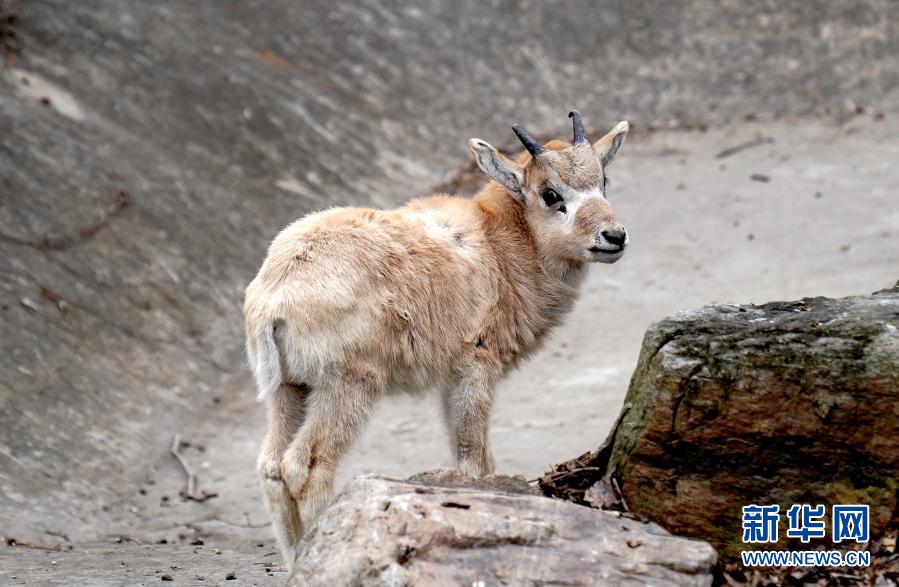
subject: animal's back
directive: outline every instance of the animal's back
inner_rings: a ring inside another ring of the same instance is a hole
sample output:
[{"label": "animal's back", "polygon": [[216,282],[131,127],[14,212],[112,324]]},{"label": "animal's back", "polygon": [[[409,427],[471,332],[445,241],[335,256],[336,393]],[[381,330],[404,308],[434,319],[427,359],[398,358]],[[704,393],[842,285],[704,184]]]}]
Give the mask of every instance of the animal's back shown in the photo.
[{"label": "animal's back", "polygon": [[496,292],[497,265],[481,229],[479,211],[469,200],[439,196],[414,201],[399,210],[340,208],[309,215],[285,228],[274,240],[260,272],[247,289],[245,308],[248,349],[252,364],[257,353],[256,344],[276,322],[286,324],[283,355],[292,359],[287,371],[297,377],[317,373],[341,361],[363,360],[386,369],[386,375],[412,387],[420,387],[448,375],[461,344],[476,337],[475,331]]}]

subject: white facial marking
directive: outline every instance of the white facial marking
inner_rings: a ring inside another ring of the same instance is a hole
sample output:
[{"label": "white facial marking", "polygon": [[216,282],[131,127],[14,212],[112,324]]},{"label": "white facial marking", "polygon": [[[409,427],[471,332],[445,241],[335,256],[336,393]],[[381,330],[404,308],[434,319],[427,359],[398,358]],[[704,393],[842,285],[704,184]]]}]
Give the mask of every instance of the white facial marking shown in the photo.
[{"label": "white facial marking", "polygon": [[549,182],[549,187],[552,187],[563,199],[566,210],[562,219],[564,226],[571,232],[576,215],[579,208],[590,199],[597,198],[607,203],[602,191],[599,186],[595,186],[587,190],[579,191],[573,189],[567,185],[557,180]]}]

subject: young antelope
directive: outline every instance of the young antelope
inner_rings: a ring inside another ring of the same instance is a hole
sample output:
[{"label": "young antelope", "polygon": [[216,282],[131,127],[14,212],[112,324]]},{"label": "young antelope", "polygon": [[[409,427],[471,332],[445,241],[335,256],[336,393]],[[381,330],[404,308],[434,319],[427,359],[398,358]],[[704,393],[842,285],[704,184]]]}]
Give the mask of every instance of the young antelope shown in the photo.
[{"label": "young antelope", "polygon": [[522,359],[532,354],[574,305],[588,262],[613,263],[623,256],[629,237],[607,201],[605,171],[624,141],[629,125],[623,121],[593,145],[589,142],[579,113],[571,112],[574,134],[572,143],[555,140],[543,146],[517,125],[512,128],[527,150],[511,161],[482,139],[471,139],[468,145],[480,168],[491,178],[473,199],[440,194],[413,200],[396,210],[337,208],[308,215],[287,226],[273,241],[259,273],[247,288],[245,301],[246,347],[261,401],[267,405],[269,427],[258,463],[265,502],[286,561],[291,568],[304,530],[327,503],[338,463],[362,428],[375,402],[387,392],[435,390],[441,393],[443,412],[457,468],[478,477],[493,473],[494,462],[489,439],[489,423],[497,383]]}]

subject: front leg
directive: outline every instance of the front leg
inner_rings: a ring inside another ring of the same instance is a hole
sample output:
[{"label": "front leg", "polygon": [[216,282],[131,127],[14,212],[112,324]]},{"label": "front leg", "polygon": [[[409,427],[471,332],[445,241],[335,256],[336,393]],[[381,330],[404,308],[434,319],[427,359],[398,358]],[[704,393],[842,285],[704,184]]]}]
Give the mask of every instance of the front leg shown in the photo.
[{"label": "front leg", "polygon": [[495,392],[495,378],[484,368],[478,365],[468,369],[455,387],[448,391],[444,397],[444,414],[450,435],[457,468],[470,476],[481,477],[494,473],[494,460],[490,446],[489,433],[490,420]]}]

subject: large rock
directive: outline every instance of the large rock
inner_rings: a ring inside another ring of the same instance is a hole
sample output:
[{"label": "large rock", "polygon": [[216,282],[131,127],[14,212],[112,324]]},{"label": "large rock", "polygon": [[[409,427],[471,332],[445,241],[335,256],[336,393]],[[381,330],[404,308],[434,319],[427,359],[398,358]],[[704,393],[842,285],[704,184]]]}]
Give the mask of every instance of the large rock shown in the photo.
[{"label": "large rock", "polygon": [[616,478],[629,508],[656,521],[675,533],[710,540],[726,559],[741,549],[741,506],[751,504],[780,504],[782,511],[796,503],[831,504],[871,504],[871,531],[875,538],[896,521],[899,478],[899,287],[872,295],[841,299],[811,298],[793,302],[774,302],[759,306],[713,306],[677,314],[652,325],[645,336],[641,355],[620,419],[605,448],[579,462],[606,470],[608,479]]},{"label": "large rock", "polygon": [[477,481],[446,469],[417,476],[405,481],[373,476],[358,477],[319,519],[298,558],[290,586],[325,585],[528,585],[551,584],[580,585],[710,585],[717,554],[708,543],[674,537],[656,524],[639,522],[614,512],[593,510],[538,495],[521,479],[500,476]]}]

